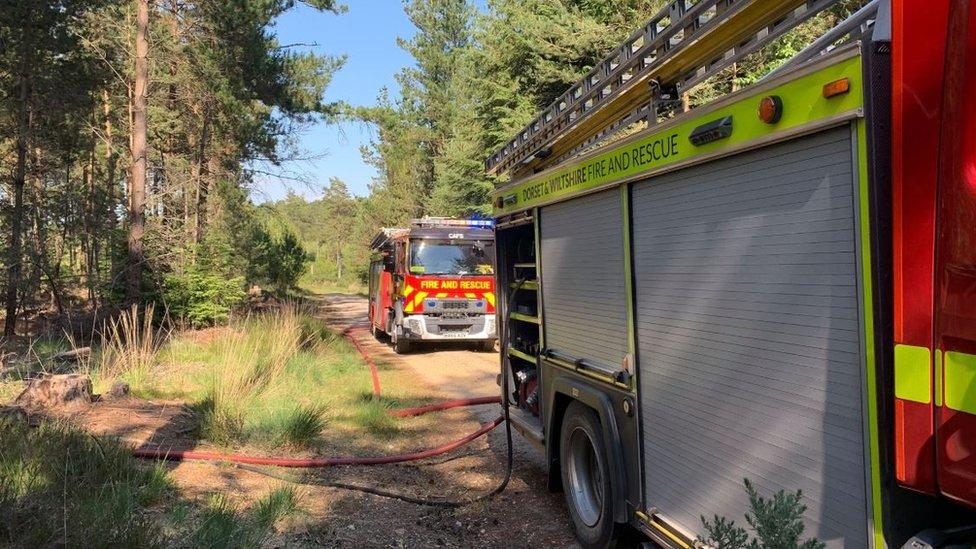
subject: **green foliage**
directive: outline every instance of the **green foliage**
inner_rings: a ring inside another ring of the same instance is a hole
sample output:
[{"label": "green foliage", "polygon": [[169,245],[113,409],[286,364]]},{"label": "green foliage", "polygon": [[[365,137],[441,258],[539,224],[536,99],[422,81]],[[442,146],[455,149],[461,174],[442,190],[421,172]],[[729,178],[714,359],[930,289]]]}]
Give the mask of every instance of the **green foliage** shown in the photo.
[{"label": "green foliage", "polygon": [[253,509],[256,524],[269,528],[279,521],[297,513],[300,509],[298,502],[298,496],[294,487],[290,486],[283,486],[273,490],[256,502]]},{"label": "green foliage", "polygon": [[369,261],[368,245],[376,229],[364,215],[366,207],[363,200],[351,196],[345,183],[336,178],[332,178],[322,197],[311,202],[291,193],[282,200],[266,205],[263,209],[268,224],[279,227],[279,232],[295,234],[305,249],[309,250],[310,260],[299,281],[299,286],[314,290],[347,289],[351,286],[361,284]]},{"label": "green foliage", "polygon": [[324,411],[321,406],[308,406],[300,405],[285,413],[284,417],[279,420],[282,427],[281,441],[284,445],[299,448],[307,448],[316,446],[320,442],[321,434],[327,425],[324,416]]},{"label": "green foliage", "polygon": [[[297,5],[299,0],[236,0],[232,2],[149,2],[149,84],[146,219],[144,246],[142,301],[155,299],[167,274],[182,276],[193,265],[232,277],[250,275],[278,288],[292,288],[302,271],[302,256],[293,237],[262,234],[248,195],[257,173],[273,172],[306,153],[297,147],[299,133],[311,123],[335,120],[339,107],[324,94],[344,58],[320,55],[303,48],[279,43],[274,26],[280,16]],[[82,300],[93,306],[118,302],[128,261],[128,192],[139,187],[129,180],[130,100],[134,77],[135,3],[121,0],[5,1],[0,11],[0,151],[6,185],[15,169],[19,144],[26,172],[24,205],[15,205],[12,188],[0,193],[5,267],[20,266],[21,310],[43,310],[53,303],[60,310]],[[339,14],[346,8],[332,0],[308,0],[301,4]],[[280,265],[259,265],[255,262],[281,260]]]},{"label": "green foliage", "polygon": [[42,422],[37,428],[22,422],[0,422],[0,514],[0,546],[84,546],[95,540],[106,546],[133,547],[156,547],[164,544],[160,528],[146,511],[175,490],[163,467],[140,468],[128,449],[112,441],[103,441],[60,423]]},{"label": "green foliage", "polygon": [[704,527],[709,536],[698,540],[718,549],[822,549],[826,546],[824,542],[814,539],[801,540],[805,530],[802,517],[807,508],[802,502],[802,492],[787,493],[783,490],[778,491],[771,499],[763,498],[747,478],[744,482],[750,504],[750,512],[745,515],[746,521],[756,536],[751,539],[746,529],[735,525],[734,521],[716,515],[711,521],[700,517]]},{"label": "green foliage", "polygon": [[244,289],[244,277],[227,278],[223,274],[200,265],[191,265],[183,273],[171,273],[164,277],[163,290],[164,300],[171,315],[185,321],[193,327],[203,327],[226,323],[232,310],[243,302],[246,296]]},{"label": "green foliage", "polygon": [[281,230],[281,235],[276,237],[265,231],[258,231],[253,234],[251,244],[253,246],[248,273],[251,281],[268,286],[283,294],[295,288],[299,280],[306,270],[308,263],[312,260],[312,256],[307,252],[298,238],[291,230]]},{"label": "green foliage", "polygon": [[275,523],[301,511],[298,502],[298,496],[294,488],[286,486],[274,489],[260,499],[249,509],[244,512],[232,504],[229,498],[222,494],[212,494],[200,515],[200,524],[191,534],[188,540],[189,546],[196,547],[224,548],[243,547],[260,547],[266,542]]}]

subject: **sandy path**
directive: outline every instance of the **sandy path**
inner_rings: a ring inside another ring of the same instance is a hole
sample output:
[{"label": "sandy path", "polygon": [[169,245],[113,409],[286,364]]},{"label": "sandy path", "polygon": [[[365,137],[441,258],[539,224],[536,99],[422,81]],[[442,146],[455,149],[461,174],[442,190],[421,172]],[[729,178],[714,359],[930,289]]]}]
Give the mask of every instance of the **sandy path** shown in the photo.
[{"label": "sandy path", "polygon": [[[475,351],[461,344],[450,343],[419,346],[407,355],[396,355],[389,346],[366,337],[363,342],[367,343],[369,351],[374,357],[390,362],[398,362],[411,368],[426,383],[451,398],[463,398],[498,394],[499,390],[496,380],[499,369],[498,354]],[[365,325],[367,321],[367,301],[357,296],[329,295],[324,298],[324,313],[327,320],[333,326]]]}]

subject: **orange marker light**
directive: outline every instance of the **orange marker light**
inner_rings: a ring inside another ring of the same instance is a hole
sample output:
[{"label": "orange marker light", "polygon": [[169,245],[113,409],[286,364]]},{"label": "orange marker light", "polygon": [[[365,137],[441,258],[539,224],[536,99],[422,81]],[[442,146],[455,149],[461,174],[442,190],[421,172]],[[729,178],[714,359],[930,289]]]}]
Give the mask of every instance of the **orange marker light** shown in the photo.
[{"label": "orange marker light", "polygon": [[830,98],[839,95],[847,93],[850,91],[850,82],[849,78],[844,78],[827,83],[823,87],[823,96],[826,98]]},{"label": "orange marker light", "polygon": [[771,124],[777,123],[781,118],[783,110],[783,103],[779,96],[773,95],[764,97],[760,101],[758,109],[758,116],[764,123]]}]

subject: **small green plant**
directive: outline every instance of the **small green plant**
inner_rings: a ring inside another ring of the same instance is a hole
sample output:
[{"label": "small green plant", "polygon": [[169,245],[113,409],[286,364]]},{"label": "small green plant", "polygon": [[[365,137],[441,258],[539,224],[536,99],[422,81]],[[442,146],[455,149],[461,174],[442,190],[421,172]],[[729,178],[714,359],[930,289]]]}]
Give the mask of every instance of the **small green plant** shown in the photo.
[{"label": "small green plant", "polygon": [[243,513],[223,494],[211,495],[201,514],[199,527],[192,533],[189,546],[194,547],[226,548],[239,547],[260,547],[265,543],[271,530],[277,522],[299,512],[298,496],[294,488],[286,486],[272,490]]},{"label": "small green plant", "polygon": [[320,440],[322,431],[325,427],[324,412],[320,406],[299,406],[289,412],[284,419],[281,439],[285,445],[297,448],[307,448],[315,446]]},{"label": "small green plant", "polygon": [[231,311],[242,303],[246,296],[243,277],[228,277],[216,269],[211,269],[204,265],[196,264],[190,266],[182,273],[172,273],[165,276],[163,282],[163,294],[170,313],[194,327],[203,327],[226,323],[229,319]]},{"label": "small green plant", "polygon": [[763,498],[748,479],[744,479],[744,485],[749,497],[750,512],[745,515],[746,521],[756,535],[751,539],[746,529],[736,525],[734,521],[716,515],[711,521],[701,516],[702,524],[709,535],[705,538],[700,537],[699,541],[717,549],[823,549],[826,545],[821,541],[814,539],[801,540],[806,529],[801,517],[807,508],[802,502],[802,490],[791,494],[781,490],[770,499]]},{"label": "small green plant", "polygon": [[194,531],[189,544],[194,547],[206,547],[221,548],[253,546],[257,545],[254,533],[245,522],[239,519],[237,510],[226,496],[222,494],[212,494],[209,499],[200,517],[201,521],[200,526]]},{"label": "small green plant", "polygon": [[297,492],[293,486],[282,486],[270,492],[254,504],[253,511],[255,523],[260,527],[267,529],[272,527],[279,521],[295,514],[300,511]]}]

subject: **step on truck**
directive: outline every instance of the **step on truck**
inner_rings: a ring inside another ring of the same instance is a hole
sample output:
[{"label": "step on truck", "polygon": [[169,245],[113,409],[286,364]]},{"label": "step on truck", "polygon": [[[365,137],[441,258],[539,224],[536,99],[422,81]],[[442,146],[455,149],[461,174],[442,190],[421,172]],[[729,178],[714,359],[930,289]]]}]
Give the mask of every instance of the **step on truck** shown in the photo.
[{"label": "step on truck", "polygon": [[492,220],[470,220],[439,218],[414,219],[406,228],[384,228],[374,238],[371,245],[372,255],[368,279],[369,319],[373,335],[389,337],[396,353],[405,353],[419,343],[451,341],[470,342],[486,351],[493,350],[496,342],[494,247]]},{"label": "step on truck", "polygon": [[[707,537],[702,518],[724,517],[743,526],[750,508],[745,479],[763,496],[802,491],[804,533],[834,548],[973,547],[976,500],[976,0],[871,2],[761,81],[693,109],[680,99],[685,92],[835,2],[764,0],[674,0],[485,163],[488,172],[510,176],[494,192],[501,333],[507,345],[501,378],[513,426],[546,452],[551,488],[563,490],[576,535],[586,547],[607,546],[627,524],[663,547],[701,547]],[[641,119],[648,128],[611,142],[606,140]]]}]

